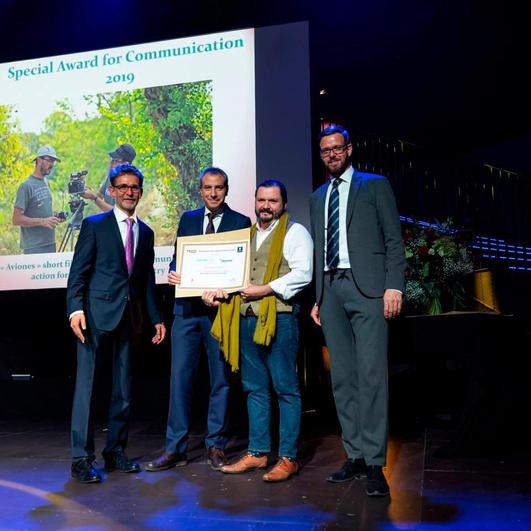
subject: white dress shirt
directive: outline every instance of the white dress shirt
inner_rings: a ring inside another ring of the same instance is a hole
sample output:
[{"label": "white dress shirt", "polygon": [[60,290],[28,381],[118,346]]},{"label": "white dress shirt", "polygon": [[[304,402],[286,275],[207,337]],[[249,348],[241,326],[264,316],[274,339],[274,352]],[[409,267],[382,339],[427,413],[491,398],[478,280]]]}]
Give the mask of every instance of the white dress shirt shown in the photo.
[{"label": "white dress shirt", "polygon": [[[213,219],[213,223],[215,231],[217,234],[223,215],[223,211],[222,211],[216,215]],[[209,221],[208,213],[209,214],[212,212],[205,206],[204,218],[203,223],[203,233],[204,235]]]},{"label": "white dress shirt", "polygon": [[134,253],[135,255],[138,243],[139,231],[138,222],[138,218],[135,212],[132,216],[129,216],[124,212],[115,206],[113,209],[113,212],[117,221],[121,236],[123,245],[125,246],[127,231],[128,226],[126,220],[130,217],[134,220],[133,228],[134,242]]},{"label": "white dress shirt", "polygon": [[[285,300],[290,299],[311,282],[313,271],[313,242],[309,233],[305,227],[298,223],[292,223],[288,228],[284,241],[283,248],[283,255],[291,271],[279,278],[271,281],[269,285],[278,296]],[[257,224],[256,243],[256,249],[258,251],[264,240],[268,237],[278,224],[278,220],[262,231]]]},{"label": "white dress shirt", "polygon": [[[347,240],[346,221],[347,207],[349,192],[353,175],[353,169],[350,165],[339,178],[338,190],[339,194],[339,262],[336,268],[343,269],[349,269],[350,265]],[[324,221],[325,228],[324,249],[324,270],[328,272],[328,267],[326,264],[327,240],[328,208],[332,186],[331,183],[326,191]]]}]

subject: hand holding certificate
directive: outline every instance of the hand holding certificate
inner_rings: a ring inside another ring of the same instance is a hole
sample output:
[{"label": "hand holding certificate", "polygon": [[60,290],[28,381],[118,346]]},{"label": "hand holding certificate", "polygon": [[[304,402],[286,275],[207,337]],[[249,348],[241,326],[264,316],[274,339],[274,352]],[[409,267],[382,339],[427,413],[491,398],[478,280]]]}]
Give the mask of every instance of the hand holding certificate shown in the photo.
[{"label": "hand holding certificate", "polygon": [[181,276],[181,283],[175,287],[175,297],[184,297],[201,296],[203,291],[220,288],[229,293],[241,290],[249,283],[250,237],[250,229],[239,230],[205,235],[181,237],[177,238],[176,259],[176,270]]}]

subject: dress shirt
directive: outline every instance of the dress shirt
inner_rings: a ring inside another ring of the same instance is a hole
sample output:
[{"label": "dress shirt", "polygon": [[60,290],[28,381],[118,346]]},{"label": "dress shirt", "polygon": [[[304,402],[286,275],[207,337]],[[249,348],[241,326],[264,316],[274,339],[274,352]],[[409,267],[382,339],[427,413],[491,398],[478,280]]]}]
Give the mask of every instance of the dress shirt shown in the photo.
[{"label": "dress shirt", "polygon": [[[336,268],[343,269],[350,269],[350,264],[348,250],[346,224],[346,217],[349,192],[353,175],[353,169],[350,165],[339,178],[338,188],[339,196],[339,262]],[[324,270],[328,272],[328,267],[326,263],[327,241],[328,207],[332,185],[329,185],[326,193],[325,204],[325,212],[324,216],[325,224],[324,252],[325,262]]]},{"label": "dress shirt", "polygon": [[[223,213],[223,209],[221,209],[221,211],[217,213],[213,219],[213,223],[215,231],[217,234],[222,219]],[[208,215],[212,212],[207,208],[205,206],[205,210],[203,224],[203,233],[204,235],[209,221]]]},{"label": "dress shirt", "polygon": [[[313,271],[313,243],[310,234],[304,226],[298,223],[294,223],[289,226],[284,240],[283,249],[283,255],[291,271],[279,278],[269,282],[269,285],[278,296],[285,300],[287,300],[293,297],[311,282]],[[256,243],[256,249],[258,251],[264,240],[268,237],[278,224],[277,220],[264,230],[261,230],[257,224]]]},{"label": "dress shirt", "polygon": [[125,248],[125,244],[127,231],[127,224],[126,220],[130,217],[136,222],[133,224],[134,246],[134,252],[136,255],[136,249],[138,244],[139,230],[138,223],[138,219],[136,213],[131,216],[129,216],[124,212],[115,206],[113,209],[113,212],[117,221],[121,236],[123,244]]}]

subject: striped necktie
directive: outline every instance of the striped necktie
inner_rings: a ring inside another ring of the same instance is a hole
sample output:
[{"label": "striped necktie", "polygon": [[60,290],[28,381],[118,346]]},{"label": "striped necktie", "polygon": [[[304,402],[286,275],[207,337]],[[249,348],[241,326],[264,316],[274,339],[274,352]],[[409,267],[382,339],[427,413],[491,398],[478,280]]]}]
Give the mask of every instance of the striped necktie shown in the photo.
[{"label": "striped necktie", "polygon": [[340,180],[339,178],[335,178],[332,182],[332,188],[329,196],[328,209],[327,242],[326,263],[329,270],[333,270],[336,269],[339,263],[339,193],[338,188]]}]

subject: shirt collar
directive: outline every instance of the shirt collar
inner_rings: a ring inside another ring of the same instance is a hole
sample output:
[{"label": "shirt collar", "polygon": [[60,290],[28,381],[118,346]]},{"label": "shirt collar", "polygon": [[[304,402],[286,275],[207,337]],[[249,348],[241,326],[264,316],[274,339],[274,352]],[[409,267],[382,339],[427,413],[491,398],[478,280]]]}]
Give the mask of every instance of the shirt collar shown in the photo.
[{"label": "shirt collar", "polygon": [[274,229],[277,224],[279,220],[280,219],[276,219],[266,228],[265,229],[261,229],[257,222],[256,226],[257,224],[257,231],[260,232],[264,233],[266,232],[270,232]]},{"label": "shirt collar", "polygon": [[117,207],[115,206],[113,209],[114,214],[116,218],[119,223],[124,221],[128,218],[130,217],[134,220],[136,225],[138,222],[138,218],[136,214],[136,210],[135,212],[132,216],[128,216],[127,214]]},{"label": "shirt collar", "polygon": [[[350,185],[354,172],[352,165],[349,165],[344,172],[340,175],[338,179],[347,183]],[[333,180],[332,178],[330,182],[334,181]]]},{"label": "shirt collar", "polygon": [[[221,208],[213,217],[214,218],[222,216],[225,210],[225,204],[223,204],[223,205]],[[212,213],[205,205],[204,210],[204,217],[206,217],[210,214]]]}]

